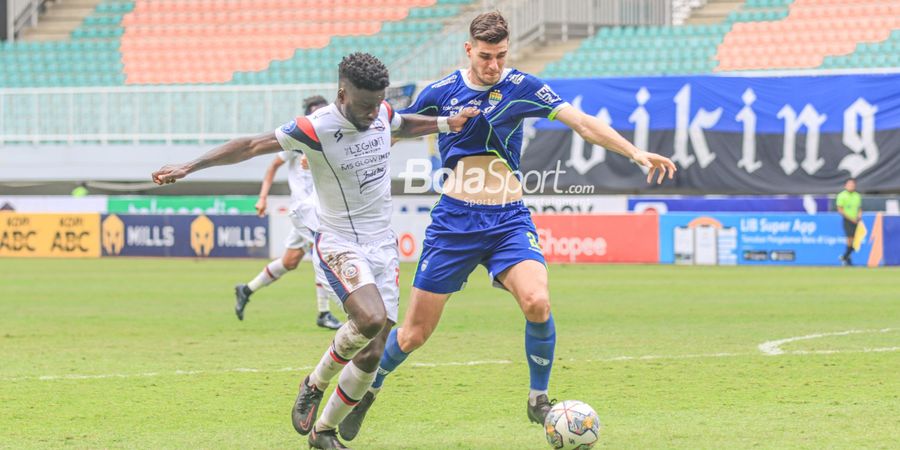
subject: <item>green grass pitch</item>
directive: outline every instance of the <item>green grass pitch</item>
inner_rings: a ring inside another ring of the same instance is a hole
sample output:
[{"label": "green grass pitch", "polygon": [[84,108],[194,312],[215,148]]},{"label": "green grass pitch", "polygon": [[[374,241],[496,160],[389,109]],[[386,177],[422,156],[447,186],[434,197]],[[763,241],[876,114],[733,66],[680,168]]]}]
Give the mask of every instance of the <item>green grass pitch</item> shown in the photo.
[{"label": "green grass pitch", "polygon": [[[600,449],[680,448],[689,449],[775,448],[896,448],[900,439],[900,272],[896,269],[778,268],[706,268],[662,266],[550,266],[550,282],[558,339],[551,389],[552,398],[584,400],[598,411],[602,424]],[[315,306],[309,263],[254,296],[241,323],[233,315],[233,285],[250,279],[263,267],[264,260],[111,259],[69,261],[0,259],[0,448],[306,448],[306,441],[291,428],[289,413],[301,378],[322,354],[334,333],[314,327]],[[548,449],[541,427],[528,423],[524,409],[528,379],[523,347],[524,319],[509,294],[488,287],[486,274],[480,270],[449,304],[440,327],[429,343],[389,378],[354,446],[361,449]],[[405,308],[413,265],[403,265],[401,311]],[[807,336],[767,346],[770,356],[759,350],[760,343]]]}]

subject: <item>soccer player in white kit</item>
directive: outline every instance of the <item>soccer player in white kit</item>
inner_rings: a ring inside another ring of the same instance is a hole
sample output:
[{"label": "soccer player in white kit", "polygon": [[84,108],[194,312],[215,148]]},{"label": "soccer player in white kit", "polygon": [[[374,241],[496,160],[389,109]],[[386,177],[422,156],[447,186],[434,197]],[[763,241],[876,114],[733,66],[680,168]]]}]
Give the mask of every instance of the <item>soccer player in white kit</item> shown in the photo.
[{"label": "soccer player in white kit", "polygon": [[[376,58],[365,53],[354,53],[342,59],[339,68],[339,88],[336,102],[305,117],[300,117],[267,134],[233,140],[188,163],[165,166],[151,175],[156,184],[171,183],[197,170],[217,165],[232,164],[263,154],[283,150],[303,152],[308,158],[319,202],[317,211],[319,223],[314,255],[343,304],[349,319],[341,328],[313,371],[303,379],[292,413],[292,424],[301,435],[309,434],[309,445],[315,449],[347,449],[338,439],[335,428],[359,401],[374,380],[387,336],[396,321],[399,307],[399,260],[396,237],[390,227],[392,205],[388,162],[391,139],[460,131],[468,118],[479,114],[475,108],[468,108],[453,116],[397,115],[384,99],[389,80],[387,68]],[[339,372],[338,384],[317,420],[317,414],[324,390]]]},{"label": "soccer player in white kit", "polygon": [[[235,285],[235,312],[239,320],[243,320],[244,310],[252,294],[262,288],[275,282],[288,272],[296,269],[305,254],[312,250],[314,239],[313,235],[318,226],[316,214],[315,190],[313,184],[311,172],[302,164],[297,152],[283,151],[278,153],[269,167],[263,180],[256,208],[258,215],[263,216],[267,211],[267,197],[278,168],[284,164],[288,164],[289,185],[292,199],[290,217],[293,226],[285,244],[285,250],[282,256],[268,263],[258,275],[247,283]],[[337,296],[329,286],[319,265],[313,261],[315,279],[318,314],[316,321],[317,326],[337,330],[343,324],[329,311],[329,299],[337,300]],[[304,116],[309,114],[329,103],[321,96],[312,96],[303,101]]]}]

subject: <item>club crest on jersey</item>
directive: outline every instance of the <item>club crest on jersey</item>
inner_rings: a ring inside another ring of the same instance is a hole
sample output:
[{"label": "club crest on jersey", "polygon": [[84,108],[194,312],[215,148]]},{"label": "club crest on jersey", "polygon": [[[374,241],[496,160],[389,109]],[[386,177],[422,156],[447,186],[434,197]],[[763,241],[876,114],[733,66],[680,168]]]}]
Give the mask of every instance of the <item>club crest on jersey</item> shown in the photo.
[{"label": "club crest on jersey", "polygon": [[503,97],[501,92],[499,90],[495,90],[489,93],[489,103],[491,106],[495,106],[501,101]]},{"label": "club crest on jersey", "polygon": [[493,111],[502,99],[503,98],[502,94],[499,90],[495,90],[490,92],[488,100],[489,106],[482,111],[487,114]]},{"label": "club crest on jersey", "polygon": [[384,131],[386,127],[384,123],[380,118],[376,118],[370,126],[370,128],[374,128],[378,131]]}]

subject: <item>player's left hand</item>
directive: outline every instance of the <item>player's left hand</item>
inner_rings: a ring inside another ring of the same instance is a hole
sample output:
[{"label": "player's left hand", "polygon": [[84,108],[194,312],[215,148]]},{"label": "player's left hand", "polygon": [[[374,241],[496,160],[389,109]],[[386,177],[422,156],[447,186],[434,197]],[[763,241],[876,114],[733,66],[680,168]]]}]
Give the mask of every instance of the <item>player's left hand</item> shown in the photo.
[{"label": "player's left hand", "polygon": [[647,180],[650,184],[658,171],[657,184],[661,184],[665,178],[667,173],[670,180],[674,178],[674,174],[677,170],[675,164],[668,158],[657,154],[644,151],[640,151],[632,158],[636,163],[649,169]]},{"label": "player's left hand", "polygon": [[458,113],[448,118],[448,124],[450,128],[451,132],[456,133],[462,130],[462,129],[465,124],[470,118],[474,117],[480,113],[480,110],[474,107],[465,107]]},{"label": "player's left hand", "polygon": [[182,165],[167,165],[152,173],[152,178],[153,182],[159,185],[170,184],[176,182],[176,180],[183,178],[189,173],[186,167]]}]

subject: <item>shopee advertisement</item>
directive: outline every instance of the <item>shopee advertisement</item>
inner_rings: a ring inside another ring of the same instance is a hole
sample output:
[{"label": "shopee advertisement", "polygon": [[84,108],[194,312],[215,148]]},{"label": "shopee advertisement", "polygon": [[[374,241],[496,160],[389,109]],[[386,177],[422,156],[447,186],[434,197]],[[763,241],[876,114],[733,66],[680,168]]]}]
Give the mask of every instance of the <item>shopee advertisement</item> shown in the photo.
[{"label": "shopee advertisement", "polygon": [[659,216],[655,214],[622,215],[534,215],[533,219],[539,234],[539,240],[544,256],[548,263],[659,263],[658,237],[659,229]]}]

